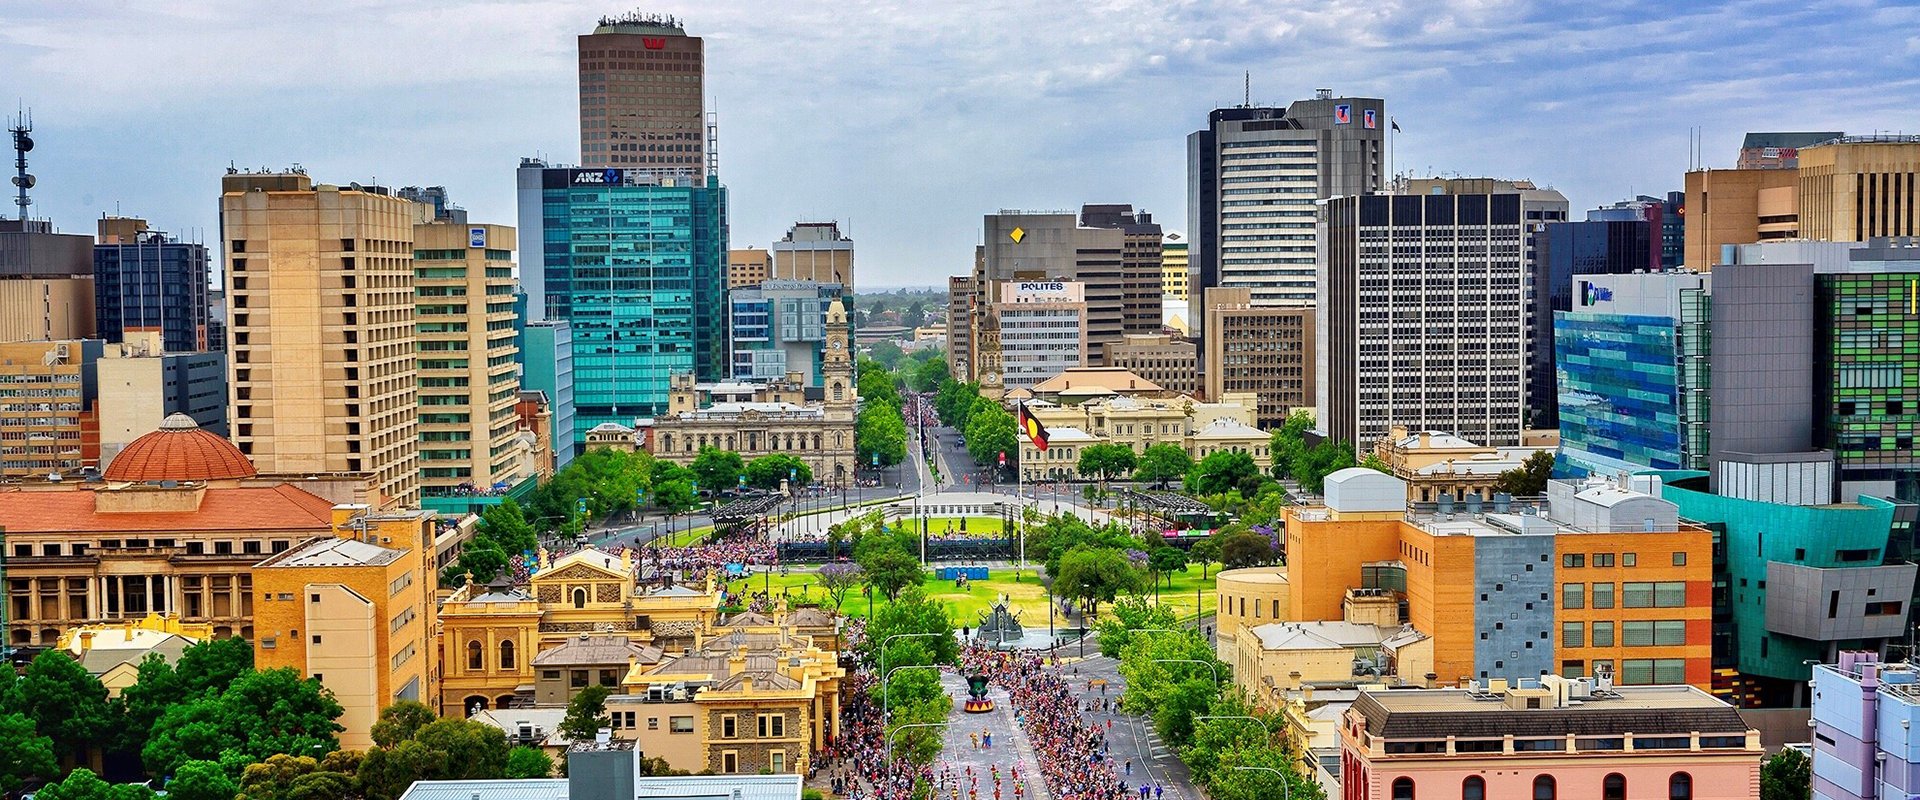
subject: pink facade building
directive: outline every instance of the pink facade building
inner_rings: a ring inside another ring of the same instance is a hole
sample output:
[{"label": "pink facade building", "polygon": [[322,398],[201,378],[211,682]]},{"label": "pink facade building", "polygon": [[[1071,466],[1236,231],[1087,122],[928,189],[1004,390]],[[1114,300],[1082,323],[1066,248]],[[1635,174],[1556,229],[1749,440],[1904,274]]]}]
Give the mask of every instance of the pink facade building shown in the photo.
[{"label": "pink facade building", "polygon": [[1341,720],[1341,800],[1752,800],[1759,796],[1759,768],[1764,755],[1758,731],[1749,728],[1735,708],[1690,685],[1614,687],[1588,679],[1567,679],[1550,675],[1512,687],[1498,680],[1464,689],[1393,690],[1362,693]]}]

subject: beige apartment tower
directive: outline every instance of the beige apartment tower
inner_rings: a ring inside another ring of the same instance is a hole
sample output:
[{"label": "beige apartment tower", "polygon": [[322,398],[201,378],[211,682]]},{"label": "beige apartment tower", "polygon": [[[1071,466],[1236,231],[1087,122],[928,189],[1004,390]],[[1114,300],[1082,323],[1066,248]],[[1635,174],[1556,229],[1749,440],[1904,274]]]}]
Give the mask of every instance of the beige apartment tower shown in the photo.
[{"label": "beige apartment tower", "polygon": [[1122,343],[1107,346],[1108,366],[1126,369],[1169,390],[1189,395],[1198,394],[1200,390],[1196,346],[1192,341],[1164,334],[1128,334]]},{"label": "beige apartment tower", "polygon": [[229,382],[234,443],[266,473],[364,473],[384,504],[413,508],[419,499],[414,276],[414,224],[423,206],[388,195],[378,187],[316,185],[302,173],[231,173],[224,177],[221,205],[229,314]]},{"label": "beige apartment tower", "polygon": [[661,173],[708,174],[704,101],[704,40],[686,35],[678,20],[667,16],[635,13],[616,18],[602,18],[592,34],[578,36],[579,105],[581,140],[581,166],[654,170]]},{"label": "beige apartment tower", "polygon": [[1315,311],[1314,307],[1255,306],[1248,287],[1206,289],[1203,321],[1209,334],[1204,340],[1206,397],[1216,401],[1229,393],[1248,392],[1257,395],[1256,425],[1263,428],[1279,428],[1293,409],[1310,408],[1315,401]]},{"label": "beige apartment tower", "polygon": [[446,222],[422,223],[414,227],[415,328],[418,339],[419,411],[421,491],[427,497],[458,497],[499,484],[516,485],[532,472],[530,443],[520,435],[516,407],[520,391],[514,333],[512,257],[517,247],[516,230],[508,226]]},{"label": "beige apartment tower", "polygon": [[814,281],[820,283],[840,283],[850,295],[854,284],[854,245],[852,240],[843,235],[836,222],[796,222],[782,240],[771,244],[771,277],[777,279]]}]

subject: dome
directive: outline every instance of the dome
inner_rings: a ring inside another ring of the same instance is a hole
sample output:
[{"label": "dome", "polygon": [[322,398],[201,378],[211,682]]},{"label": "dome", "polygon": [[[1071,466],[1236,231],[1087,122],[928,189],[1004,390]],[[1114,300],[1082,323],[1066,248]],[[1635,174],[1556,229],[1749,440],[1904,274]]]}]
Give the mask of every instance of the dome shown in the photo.
[{"label": "dome", "polygon": [[167,417],[156,431],[140,436],[126,446],[111,462],[103,474],[106,480],[140,482],[166,480],[195,481],[254,477],[257,473],[254,465],[236,446],[222,437],[200,429],[191,417],[177,413]]}]

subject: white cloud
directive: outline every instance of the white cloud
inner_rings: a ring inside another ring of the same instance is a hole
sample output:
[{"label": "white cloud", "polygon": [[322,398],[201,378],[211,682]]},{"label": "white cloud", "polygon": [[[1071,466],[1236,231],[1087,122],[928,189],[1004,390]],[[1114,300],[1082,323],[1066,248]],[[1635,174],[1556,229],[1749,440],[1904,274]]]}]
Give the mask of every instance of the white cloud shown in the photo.
[{"label": "white cloud", "polygon": [[[1184,138],[1215,104],[1239,103],[1247,71],[1256,102],[1285,103],[1321,87],[1382,97],[1403,126],[1398,165],[1529,178],[1561,187],[1578,206],[1612,201],[1628,191],[1678,187],[1686,159],[1679,132],[1704,125],[1710,161],[1726,162],[1746,128],[1920,129],[1912,98],[1915,8],[1854,0],[1845,10],[1770,2],[1618,7],[1487,0],[1273,2],[1269,0],[989,0],[983,3],[666,0],[648,8],[677,14],[708,43],[709,95],[721,116],[723,174],[733,191],[733,240],[766,243],[798,216],[852,219],[864,280],[921,283],[968,266],[982,213],[1005,206],[1068,207],[1083,202],[1135,202],[1184,229]],[[564,162],[577,155],[573,38],[616,7],[580,0],[279,3],[221,0],[136,4],[103,0],[52,1],[0,7],[0,71],[43,123],[41,208],[72,229],[116,200],[168,227],[212,226],[216,177],[230,159],[253,165],[302,161],[322,179],[444,183],[478,218],[511,221],[513,164],[535,151]]]}]

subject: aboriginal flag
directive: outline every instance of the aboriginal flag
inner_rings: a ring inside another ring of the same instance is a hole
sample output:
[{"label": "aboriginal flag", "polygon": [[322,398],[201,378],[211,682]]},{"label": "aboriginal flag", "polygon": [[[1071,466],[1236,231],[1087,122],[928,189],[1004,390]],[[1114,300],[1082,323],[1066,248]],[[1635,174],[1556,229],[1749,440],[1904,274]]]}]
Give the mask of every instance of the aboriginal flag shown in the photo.
[{"label": "aboriginal flag", "polygon": [[1018,422],[1020,429],[1029,439],[1039,451],[1044,452],[1048,450],[1048,435],[1045,428],[1038,419],[1030,415],[1025,402],[1019,406]]}]

